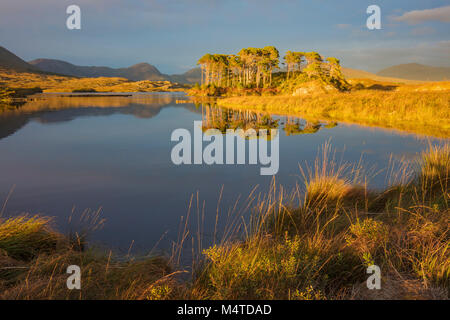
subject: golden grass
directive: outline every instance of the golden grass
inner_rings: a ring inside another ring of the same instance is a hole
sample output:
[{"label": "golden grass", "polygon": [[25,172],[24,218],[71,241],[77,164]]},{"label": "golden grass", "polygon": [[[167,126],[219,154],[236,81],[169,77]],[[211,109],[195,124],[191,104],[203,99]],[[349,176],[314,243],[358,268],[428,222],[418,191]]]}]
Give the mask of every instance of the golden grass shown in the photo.
[{"label": "golden grass", "polygon": [[51,230],[49,226],[51,220],[46,217],[40,217],[36,216],[32,217],[23,216],[16,218],[12,218],[2,221],[0,225],[0,248],[8,253],[8,256],[14,259],[18,259],[27,260],[32,258],[42,252],[46,252],[55,250],[58,242],[63,238]]},{"label": "golden grass", "polygon": [[398,78],[379,76],[375,74],[365,71],[356,69],[352,69],[341,67],[344,76],[349,82],[354,81],[367,80],[367,79],[380,82],[387,82],[399,84],[415,84],[426,83],[430,81],[411,80]]},{"label": "golden grass", "polygon": [[[79,236],[75,239],[70,239],[51,229],[51,219],[44,217],[37,217],[21,216],[0,221],[0,299],[162,299],[170,297],[178,288],[172,277],[178,273],[172,273],[167,259],[160,257],[155,257],[136,260],[117,260],[111,253],[107,254],[91,249],[86,249],[81,246]],[[69,265],[78,265],[82,269],[82,290],[68,290],[66,285],[67,275],[66,270]]]},{"label": "golden grass", "polygon": [[91,78],[82,78],[54,75],[34,73],[20,73],[0,68],[0,87],[7,87],[13,89],[22,89],[39,88],[46,92],[142,92],[165,91],[181,91],[185,89],[185,86],[165,81],[131,81],[124,78],[105,77]]},{"label": "golden grass", "polygon": [[447,180],[449,178],[450,162],[450,148],[448,144],[442,147],[431,146],[428,152],[423,154],[420,160],[419,166],[421,171],[421,175],[429,179]]},{"label": "golden grass", "polygon": [[335,203],[348,199],[356,203],[356,197],[361,193],[364,198],[364,192],[362,172],[360,165],[353,165],[346,163],[338,162],[335,153],[332,152],[330,142],[326,142],[321,148],[312,168],[308,166],[304,169],[300,167],[301,172],[305,186],[305,191],[307,196],[306,201],[309,205],[322,206]]},{"label": "golden grass", "polygon": [[397,129],[415,133],[440,137],[450,137],[450,90],[434,91],[415,91],[421,87],[415,89],[410,88],[397,91],[365,90],[354,91],[347,93],[333,93],[313,95],[294,96],[245,96],[220,99],[216,102],[221,106],[234,109],[246,109],[278,114],[298,116],[309,119],[335,120],[373,126]]}]

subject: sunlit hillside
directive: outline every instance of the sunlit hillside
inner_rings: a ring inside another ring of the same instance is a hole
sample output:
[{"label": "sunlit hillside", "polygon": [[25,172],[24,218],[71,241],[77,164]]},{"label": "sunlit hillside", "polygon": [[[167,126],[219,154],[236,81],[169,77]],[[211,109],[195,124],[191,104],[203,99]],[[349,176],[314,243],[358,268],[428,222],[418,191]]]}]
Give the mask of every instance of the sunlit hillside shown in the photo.
[{"label": "sunlit hillside", "polygon": [[377,81],[388,82],[398,83],[411,84],[423,83],[427,81],[413,80],[382,76],[369,72],[362,70],[355,69],[342,67],[342,72],[346,79],[368,79]]},{"label": "sunlit hillside", "polygon": [[7,87],[13,89],[24,89],[39,88],[44,92],[141,92],[182,90],[185,86],[165,81],[151,81],[147,80],[134,82],[123,78],[110,78],[106,77],[92,78],[81,78],[65,76],[45,74],[30,72],[17,72],[7,69],[0,69],[0,87]]}]

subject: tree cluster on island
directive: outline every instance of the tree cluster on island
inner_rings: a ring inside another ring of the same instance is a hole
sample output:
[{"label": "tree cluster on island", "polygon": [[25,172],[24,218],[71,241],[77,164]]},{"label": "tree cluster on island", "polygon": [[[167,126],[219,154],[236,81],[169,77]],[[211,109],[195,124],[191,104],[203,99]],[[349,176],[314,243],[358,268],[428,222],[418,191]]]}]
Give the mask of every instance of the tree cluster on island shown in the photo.
[{"label": "tree cluster on island", "polygon": [[[332,57],[325,59],[317,52],[299,52],[287,51],[282,64],[286,66],[286,72],[280,72],[280,52],[273,46],[267,46],[263,48],[245,48],[241,50],[236,54],[206,54],[198,60],[197,64],[201,66],[201,84],[202,88],[216,87],[221,88],[275,88],[295,79],[304,82],[315,80],[320,80],[325,83],[330,84],[337,88],[341,89],[346,82],[342,74],[339,59]],[[278,78],[274,82],[274,76]]]}]

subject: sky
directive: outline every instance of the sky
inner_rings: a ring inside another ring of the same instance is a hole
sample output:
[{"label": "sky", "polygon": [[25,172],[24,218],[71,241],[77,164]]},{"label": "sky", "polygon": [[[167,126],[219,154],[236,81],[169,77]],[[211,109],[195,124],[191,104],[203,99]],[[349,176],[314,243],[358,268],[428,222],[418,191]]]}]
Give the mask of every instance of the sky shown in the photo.
[{"label": "sky", "polygon": [[[196,66],[197,61],[204,53],[236,53],[244,47],[276,46],[283,57],[286,50],[299,51],[317,51],[326,57],[333,56],[340,58],[342,66],[374,72],[396,64],[416,62],[429,65],[450,67],[450,1],[433,0],[246,0],[17,0],[0,0],[0,45],[28,61],[39,58],[59,59],[80,65],[91,65],[117,67],[125,67],[142,62],[153,63],[161,72],[169,74],[184,72]],[[70,30],[66,28],[67,6],[76,4],[81,8],[81,30]],[[366,12],[368,5],[378,5],[381,10],[381,30],[369,30],[365,23],[369,16]]]}]

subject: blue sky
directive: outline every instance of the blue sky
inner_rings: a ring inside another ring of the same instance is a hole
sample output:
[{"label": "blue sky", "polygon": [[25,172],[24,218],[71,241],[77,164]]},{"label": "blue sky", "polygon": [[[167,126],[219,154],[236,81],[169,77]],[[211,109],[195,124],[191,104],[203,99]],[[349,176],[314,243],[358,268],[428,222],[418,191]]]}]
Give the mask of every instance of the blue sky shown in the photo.
[{"label": "blue sky", "polygon": [[[156,66],[164,73],[179,73],[194,67],[199,57],[205,53],[234,53],[245,47],[276,46],[283,55],[286,50],[318,51],[325,56],[335,56],[341,59],[342,65],[374,72],[394,64],[415,62],[438,66],[450,66],[450,1],[434,0],[429,1],[417,0],[251,0],[2,0],[0,4],[0,44],[26,60],[38,58],[55,58],[82,65],[104,65],[114,67],[123,67],[142,62],[148,62]],[[82,15],[82,30],[68,30],[66,26],[66,7],[72,4],[80,5]],[[382,29],[370,31],[366,28],[367,7],[374,4],[380,6],[382,17]]]}]

